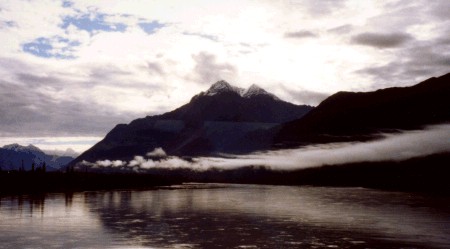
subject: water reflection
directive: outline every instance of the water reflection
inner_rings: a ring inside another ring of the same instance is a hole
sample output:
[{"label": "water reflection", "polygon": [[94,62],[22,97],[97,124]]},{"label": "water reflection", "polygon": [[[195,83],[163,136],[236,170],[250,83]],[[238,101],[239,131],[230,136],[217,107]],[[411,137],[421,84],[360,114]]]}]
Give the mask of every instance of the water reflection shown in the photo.
[{"label": "water reflection", "polygon": [[101,223],[96,216],[92,215],[87,209],[80,195],[74,195],[72,200],[63,194],[49,194],[43,195],[13,196],[0,198],[0,248],[70,248],[81,247],[79,248],[92,247],[113,246],[114,244],[107,242],[114,240],[107,234],[101,232],[102,228]]},{"label": "water reflection", "polygon": [[219,247],[229,248],[245,246],[295,248],[299,245],[339,247],[353,246],[357,244],[412,246],[446,246],[450,245],[447,233],[449,226],[449,211],[445,199],[432,199],[422,196],[357,189],[312,188],[252,186],[229,186],[223,188],[219,185],[202,189],[187,189],[134,192],[113,192],[92,196],[89,202],[91,211],[99,215],[105,229],[119,237],[124,237],[128,240],[138,241],[139,245],[163,247],[167,245],[187,244],[204,248]]},{"label": "water reflection", "polygon": [[448,233],[450,226],[449,198],[433,197],[415,194],[388,192],[354,188],[328,188],[236,185],[189,185],[151,191],[121,191],[74,193],[34,197],[28,196],[0,198],[0,248],[21,247],[125,247],[179,248],[253,248],[346,247],[358,248],[373,247],[449,248],[450,244]]}]

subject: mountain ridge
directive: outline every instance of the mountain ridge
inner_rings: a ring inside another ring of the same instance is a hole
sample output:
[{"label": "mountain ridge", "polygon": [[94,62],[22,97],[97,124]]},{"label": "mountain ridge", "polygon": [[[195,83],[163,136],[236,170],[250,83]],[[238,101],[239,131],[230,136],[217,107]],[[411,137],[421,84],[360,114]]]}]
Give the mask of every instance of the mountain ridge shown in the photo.
[{"label": "mountain ridge", "polygon": [[202,92],[194,96],[190,102],[172,111],[156,116],[150,116],[134,120],[128,124],[119,124],[107,134],[103,140],[74,160],[74,164],[83,160],[90,161],[120,159],[130,160],[133,156],[142,155],[158,147],[163,148],[169,155],[182,156],[219,156],[223,154],[243,154],[261,150],[301,146],[309,144],[368,140],[381,137],[383,133],[420,128],[427,125],[450,122],[450,113],[448,109],[450,105],[450,73],[439,77],[434,77],[412,86],[387,88],[369,92],[339,92],[322,101],[317,107],[299,106],[276,99],[266,94],[258,94],[248,98],[243,97],[245,90],[234,87],[226,82],[216,82],[211,88],[215,94],[209,95]]},{"label": "mountain ridge", "polygon": [[279,131],[275,138],[275,143],[280,144],[299,145],[308,143],[349,141],[351,139],[363,140],[373,138],[377,133],[393,131],[400,129],[410,129],[419,128],[425,125],[441,123],[450,121],[450,112],[448,108],[450,104],[450,73],[439,77],[433,77],[409,87],[396,87],[381,89],[370,92],[337,92],[323,101],[313,110],[302,118],[291,121],[279,127]]},{"label": "mountain ridge", "polygon": [[255,141],[249,137],[251,132],[259,130],[266,130],[287,121],[293,120],[304,115],[314,107],[303,105],[297,105],[281,100],[258,86],[251,86],[247,90],[233,86],[226,81],[217,81],[206,92],[202,92],[191,98],[190,102],[171,111],[163,114],[136,119],[129,123],[116,125],[105,137],[102,141],[76,159],[75,163],[84,160],[123,159],[129,159],[136,155],[144,155],[148,152],[158,147],[162,147],[165,151],[172,155],[188,156],[209,155],[224,153],[247,153],[255,150],[268,148],[270,141]]},{"label": "mountain ridge", "polygon": [[211,85],[211,86],[206,92],[202,92],[193,97],[201,96],[205,95],[210,96],[212,96],[226,92],[233,92],[245,98],[250,98],[256,96],[264,95],[266,96],[270,96],[276,100],[281,100],[273,94],[270,93],[256,84],[254,84],[250,85],[247,89],[234,86],[233,86],[229,83],[223,80],[221,80]]},{"label": "mountain ridge", "polygon": [[33,163],[34,163],[36,167],[39,167],[45,162],[48,170],[50,171],[59,169],[71,162],[75,158],[68,156],[63,156],[51,155],[47,154],[39,148],[31,144],[27,146],[23,146],[16,143],[0,147],[0,166],[4,170],[19,170],[23,166],[25,170],[30,170]]}]

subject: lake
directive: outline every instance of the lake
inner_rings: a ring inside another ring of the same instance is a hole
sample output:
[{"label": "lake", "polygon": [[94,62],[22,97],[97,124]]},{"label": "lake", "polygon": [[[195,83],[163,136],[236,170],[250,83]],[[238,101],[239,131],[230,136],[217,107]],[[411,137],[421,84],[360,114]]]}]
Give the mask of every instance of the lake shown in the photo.
[{"label": "lake", "polygon": [[430,196],[419,194],[381,191],[361,188],[350,188],[240,185],[224,184],[185,184],[154,190],[81,192],[69,194],[56,193],[37,196],[9,196],[0,198],[0,248],[402,248],[450,248],[450,202],[448,197]]}]

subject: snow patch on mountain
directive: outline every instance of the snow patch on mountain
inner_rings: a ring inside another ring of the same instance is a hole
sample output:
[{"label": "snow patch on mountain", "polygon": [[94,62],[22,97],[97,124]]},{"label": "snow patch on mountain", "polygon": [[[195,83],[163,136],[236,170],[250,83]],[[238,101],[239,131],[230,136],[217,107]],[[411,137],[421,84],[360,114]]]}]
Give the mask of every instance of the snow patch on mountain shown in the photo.
[{"label": "snow patch on mountain", "polygon": [[40,153],[44,154],[44,152],[37,147],[31,144],[27,146],[23,146],[16,143],[12,144],[11,144],[3,146],[2,148],[5,149],[17,152],[31,152]]},{"label": "snow patch on mountain", "polygon": [[213,84],[205,93],[206,96],[213,96],[219,93],[228,92],[234,92],[240,95],[245,91],[245,89],[233,86],[228,83],[228,82],[222,80]]},{"label": "snow patch on mountain", "polygon": [[275,99],[276,100],[280,100],[276,96],[268,92],[262,88],[255,84],[253,84],[248,88],[246,89],[234,86],[223,80],[222,80],[215,83],[205,92],[200,95],[213,96],[220,93],[229,92],[233,92],[245,98],[249,98],[262,95],[269,96]]},{"label": "snow patch on mountain", "polygon": [[[14,170],[18,170],[23,166],[25,170],[30,170],[33,162],[37,166],[41,166],[44,162],[48,165],[47,170],[54,170],[58,169],[67,164],[75,158],[69,155],[62,156],[53,154],[47,154],[43,151],[37,147],[33,145],[23,146],[16,143],[15,144],[11,144],[0,147],[0,167],[5,167],[4,169]],[[74,150],[67,150],[66,153],[71,154]]]},{"label": "snow patch on mountain", "polygon": [[270,96],[277,100],[279,100],[276,96],[268,92],[262,88],[255,84],[252,84],[248,89],[243,92],[241,96],[246,98],[250,98],[254,96],[265,95]]}]

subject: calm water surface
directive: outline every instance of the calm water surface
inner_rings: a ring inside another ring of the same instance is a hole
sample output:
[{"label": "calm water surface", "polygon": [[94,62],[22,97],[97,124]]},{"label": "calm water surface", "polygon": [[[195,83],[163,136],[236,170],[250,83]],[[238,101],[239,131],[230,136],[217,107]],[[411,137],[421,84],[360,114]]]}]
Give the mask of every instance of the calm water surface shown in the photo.
[{"label": "calm water surface", "polygon": [[358,188],[297,187],[271,186],[202,184],[189,184],[165,189],[142,191],[89,192],[69,194],[49,194],[41,196],[24,196],[2,197],[0,201],[0,248],[450,248],[450,201],[444,197],[434,197],[418,194],[388,192]]}]

